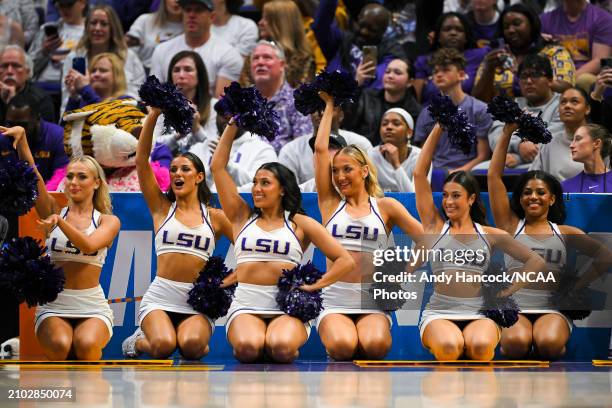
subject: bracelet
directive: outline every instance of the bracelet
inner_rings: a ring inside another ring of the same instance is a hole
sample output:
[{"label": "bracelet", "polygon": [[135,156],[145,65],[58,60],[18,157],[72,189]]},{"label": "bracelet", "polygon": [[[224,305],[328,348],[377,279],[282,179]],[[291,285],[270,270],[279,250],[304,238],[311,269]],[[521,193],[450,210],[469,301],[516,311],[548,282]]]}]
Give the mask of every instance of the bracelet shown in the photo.
[{"label": "bracelet", "polygon": [[595,92],[593,90],[589,95],[591,99],[598,102],[602,102],[603,100],[603,95],[599,97],[594,96]]}]

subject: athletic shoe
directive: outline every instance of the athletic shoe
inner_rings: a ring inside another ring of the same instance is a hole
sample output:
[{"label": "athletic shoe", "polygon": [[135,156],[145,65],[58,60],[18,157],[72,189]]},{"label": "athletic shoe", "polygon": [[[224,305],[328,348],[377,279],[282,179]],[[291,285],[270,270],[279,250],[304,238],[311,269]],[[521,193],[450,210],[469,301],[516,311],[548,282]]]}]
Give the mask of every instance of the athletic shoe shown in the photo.
[{"label": "athletic shoe", "polygon": [[138,327],[133,334],[124,340],[122,344],[122,351],[124,356],[128,358],[137,358],[140,354],[136,348],[136,343],[138,339],[145,337],[144,332]]}]

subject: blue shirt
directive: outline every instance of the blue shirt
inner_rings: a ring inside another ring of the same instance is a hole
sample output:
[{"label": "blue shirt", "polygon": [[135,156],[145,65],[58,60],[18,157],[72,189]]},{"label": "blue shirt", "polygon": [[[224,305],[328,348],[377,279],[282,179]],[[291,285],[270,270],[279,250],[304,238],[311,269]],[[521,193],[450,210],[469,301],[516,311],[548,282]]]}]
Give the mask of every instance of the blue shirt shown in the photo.
[{"label": "blue shirt", "polygon": [[[45,181],[48,181],[56,170],[64,167],[69,163],[69,159],[64,150],[64,133],[63,128],[55,124],[41,120],[40,129],[40,142],[36,145],[30,146],[34,160],[41,175]],[[18,160],[17,152],[13,149],[12,145],[13,139],[4,136],[0,136],[0,157],[4,159],[8,158],[14,160]]]}]

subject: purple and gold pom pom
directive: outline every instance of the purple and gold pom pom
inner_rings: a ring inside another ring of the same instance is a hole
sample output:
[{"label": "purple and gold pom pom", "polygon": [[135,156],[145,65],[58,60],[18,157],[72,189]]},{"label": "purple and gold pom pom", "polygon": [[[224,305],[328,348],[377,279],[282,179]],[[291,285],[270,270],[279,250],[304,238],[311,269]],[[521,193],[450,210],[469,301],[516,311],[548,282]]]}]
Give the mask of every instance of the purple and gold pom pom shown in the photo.
[{"label": "purple and gold pom pom", "polygon": [[214,256],[209,258],[206,265],[200,272],[198,277],[194,283],[193,287],[188,294],[189,296],[187,302],[197,311],[205,315],[214,320],[226,315],[228,311],[237,285],[221,288],[224,279],[233,272],[227,268],[224,263],[222,258]]},{"label": "purple and gold pom pom", "polygon": [[289,315],[298,318],[304,323],[317,317],[323,308],[322,303],[322,298],[320,290],[309,292],[299,289],[303,285],[308,285],[313,284],[321,278],[323,273],[316,268],[310,261],[306,264],[297,266],[290,270],[284,270],[279,280],[277,285],[279,289],[276,298],[277,303],[282,310]]},{"label": "purple and gold pom pom", "polygon": [[450,144],[459,149],[466,155],[473,151],[476,141],[475,127],[470,123],[465,112],[461,112],[448,96],[440,94],[434,96],[428,108],[432,118],[442,126],[447,132]]},{"label": "purple and gold pom pom", "polygon": [[16,161],[0,158],[0,213],[7,215],[24,215],[33,207],[38,196],[38,177],[32,167],[26,162],[20,160]]},{"label": "purple and gold pom pom", "polygon": [[142,85],[139,90],[139,96],[144,104],[160,109],[164,115],[164,125],[166,133],[172,128],[181,135],[186,135],[192,132],[193,119],[195,112],[189,101],[178,89],[175,85],[169,82],[161,84],[155,75],[150,75]]},{"label": "purple and gold pom pom", "polygon": [[41,247],[39,241],[29,237],[14,238],[6,243],[0,251],[0,289],[5,293],[10,293],[20,303],[25,301],[29,306],[42,305],[55,300],[64,287],[65,277],[63,269],[55,266],[51,261],[49,256],[45,254],[46,248]]},{"label": "purple and gold pom pom", "polygon": [[232,82],[228,87],[224,88],[224,96],[215,104],[214,108],[221,116],[233,118],[238,127],[247,131],[264,137],[270,141],[274,140],[279,131],[279,118],[278,114],[274,109],[275,104],[263,97],[259,91],[254,87],[250,87],[242,88],[238,82]]},{"label": "purple and gold pom pom", "polygon": [[334,71],[321,71],[312,82],[303,84],[294,90],[294,101],[296,110],[306,116],[316,112],[322,112],[325,108],[325,104],[319,96],[319,92],[324,91],[334,98],[334,106],[341,106],[347,103],[353,103],[356,96],[358,88],[357,83],[349,73],[340,70]]},{"label": "purple and gold pom pom", "polygon": [[542,112],[535,116],[527,112],[522,111],[515,101],[505,96],[496,96],[488,105],[487,110],[495,120],[505,123],[517,123],[519,127],[516,133],[523,141],[527,140],[537,144],[538,143],[548,144],[552,139],[552,136],[547,127],[547,123],[541,119]]}]

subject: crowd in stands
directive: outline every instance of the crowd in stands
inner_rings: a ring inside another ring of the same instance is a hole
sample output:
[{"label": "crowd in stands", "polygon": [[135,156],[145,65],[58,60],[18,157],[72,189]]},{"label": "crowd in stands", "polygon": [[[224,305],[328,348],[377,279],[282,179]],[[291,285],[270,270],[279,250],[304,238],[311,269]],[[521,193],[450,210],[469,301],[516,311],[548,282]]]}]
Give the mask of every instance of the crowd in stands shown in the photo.
[{"label": "crowd in stands", "polygon": [[[543,170],[555,176],[573,191],[584,191],[584,184],[608,172],[612,118],[612,13],[607,2],[580,0],[261,0],[113,0],[0,0],[0,124],[4,126],[23,125],[40,172],[47,181],[68,164],[63,135],[64,113],[95,103],[120,99],[139,99],[138,90],[149,74],[174,84],[194,105],[193,131],[186,135],[165,128],[162,114],[153,133],[157,143],[164,144],[174,153],[190,151],[200,157],[207,170],[227,119],[217,115],[213,107],[231,81],[254,87],[275,104],[280,120],[280,132],[273,141],[241,131],[232,146],[228,170],[240,191],[248,191],[256,169],[265,162],[280,161],[293,171],[303,191],[314,191],[313,144],[321,114],[304,116],[295,109],[293,91],[302,83],[311,81],[318,71],[342,69],[354,76],[359,88],[353,104],[335,108],[329,154],[351,143],[367,151],[378,170],[380,186],[386,191],[414,191],[412,172],[422,145],[435,124],[427,107],[434,96],[441,92],[449,96],[476,128],[477,142],[467,154],[452,145],[445,131],[435,149],[430,176],[462,170],[485,174],[505,124],[491,119],[486,106],[497,94],[513,98],[520,108],[543,118],[554,139],[547,145],[537,145],[512,135],[506,155],[506,172]],[[10,142],[0,134],[0,157],[16,157]]]}]

